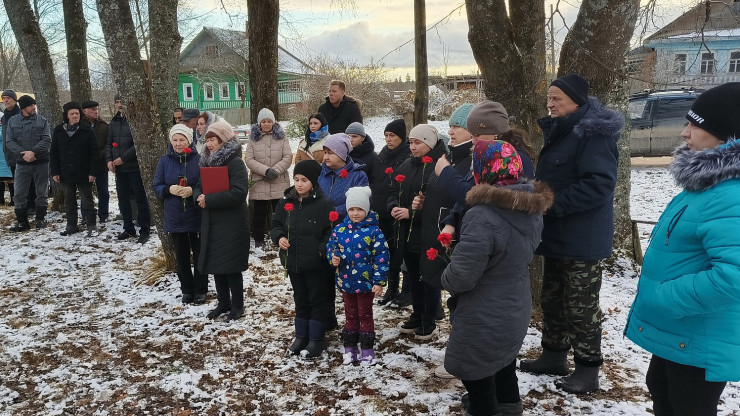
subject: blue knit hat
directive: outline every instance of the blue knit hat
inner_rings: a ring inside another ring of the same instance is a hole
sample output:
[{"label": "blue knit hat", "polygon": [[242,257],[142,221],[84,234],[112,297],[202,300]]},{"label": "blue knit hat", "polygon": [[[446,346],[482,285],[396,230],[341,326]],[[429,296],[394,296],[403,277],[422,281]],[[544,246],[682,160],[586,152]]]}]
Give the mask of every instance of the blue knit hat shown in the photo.
[{"label": "blue knit hat", "polygon": [[470,103],[465,103],[460,106],[454,111],[450,117],[449,122],[449,126],[458,126],[467,129],[467,118],[474,105]]}]

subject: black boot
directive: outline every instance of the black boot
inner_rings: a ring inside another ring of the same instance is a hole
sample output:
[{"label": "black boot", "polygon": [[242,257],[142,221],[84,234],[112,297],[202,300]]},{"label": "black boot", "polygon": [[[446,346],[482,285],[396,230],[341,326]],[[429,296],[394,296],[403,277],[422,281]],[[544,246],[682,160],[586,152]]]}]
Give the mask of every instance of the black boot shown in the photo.
[{"label": "black boot", "polygon": [[28,218],[26,214],[26,209],[15,209],[15,214],[17,218],[17,225],[10,228],[10,232],[18,232],[25,231],[30,229]]},{"label": "black boot", "polygon": [[309,321],[305,319],[295,317],[294,321],[295,331],[295,339],[289,348],[290,353],[294,355],[298,355],[301,350],[305,349],[308,344],[309,340]]},{"label": "black boot", "polygon": [[556,387],[570,393],[579,394],[584,394],[593,392],[599,389],[599,366],[593,366],[589,367],[575,363],[575,371],[570,375],[555,382]]},{"label": "black boot", "polygon": [[41,207],[37,206],[35,209],[35,218],[36,228],[38,229],[45,228],[47,224],[47,222],[45,218],[47,210],[47,208],[45,207]]},{"label": "black boot", "polygon": [[325,323],[317,320],[309,320],[309,341],[305,349],[301,353],[301,357],[309,359],[314,359],[320,357],[324,350]]},{"label": "black boot", "polygon": [[520,370],[531,373],[538,374],[563,375],[567,375],[568,373],[567,350],[563,351],[556,351],[543,348],[542,354],[536,360],[522,360],[520,363]]},{"label": "black boot", "polygon": [[359,350],[357,345],[360,339],[360,335],[358,331],[347,331],[345,328],[342,332],[343,344],[344,349],[343,356],[343,364],[348,365],[352,364],[358,361],[359,357]]},{"label": "black boot", "polygon": [[421,315],[416,313],[412,313],[408,320],[403,323],[400,327],[400,332],[406,334],[414,334],[417,329],[421,328],[422,324],[421,319]]},{"label": "black boot", "polygon": [[384,295],[377,303],[380,305],[385,305],[393,301],[397,297],[398,293],[399,284],[400,280],[398,271],[397,272],[389,273],[387,281],[386,291]]},{"label": "black boot", "polygon": [[207,318],[212,319],[213,319],[223,314],[231,311],[231,309],[230,305],[226,304],[219,303],[216,307],[216,308],[212,310],[207,314]]},{"label": "black boot", "polygon": [[412,297],[410,289],[409,279],[404,272],[403,276],[403,280],[401,292],[398,295],[389,305],[390,307],[399,308],[403,308],[408,306],[412,304]]},{"label": "black boot", "polygon": [[415,332],[415,339],[422,340],[426,341],[432,339],[437,333],[437,329],[436,324],[433,317],[429,317],[424,315],[421,321],[421,327],[417,328]]}]

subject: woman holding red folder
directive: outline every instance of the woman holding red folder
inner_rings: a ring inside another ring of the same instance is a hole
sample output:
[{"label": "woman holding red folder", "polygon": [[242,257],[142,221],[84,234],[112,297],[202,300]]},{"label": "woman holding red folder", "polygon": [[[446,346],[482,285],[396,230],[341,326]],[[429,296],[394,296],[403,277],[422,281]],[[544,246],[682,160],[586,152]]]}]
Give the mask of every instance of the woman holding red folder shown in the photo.
[{"label": "woman holding red folder", "polygon": [[210,185],[202,172],[200,181],[194,190],[194,196],[198,204],[203,210],[201,229],[201,251],[197,269],[207,274],[213,274],[218,298],[218,305],[206,315],[210,320],[228,312],[227,321],[239,319],[243,314],[243,280],[241,272],[248,268],[250,238],[248,220],[248,209],[247,205],[248,183],[247,169],[242,159],[241,145],[234,135],[232,126],[224,121],[216,121],[206,131],[206,146],[200,160],[201,168],[226,166],[228,174],[228,190],[211,193],[204,192]]}]

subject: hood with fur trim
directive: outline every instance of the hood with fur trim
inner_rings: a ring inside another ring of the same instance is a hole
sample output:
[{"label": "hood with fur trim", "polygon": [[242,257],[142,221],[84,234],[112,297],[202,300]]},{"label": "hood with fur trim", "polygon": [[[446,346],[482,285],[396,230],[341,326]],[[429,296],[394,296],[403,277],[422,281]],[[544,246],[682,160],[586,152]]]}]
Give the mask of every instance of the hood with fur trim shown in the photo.
[{"label": "hood with fur trim", "polygon": [[488,184],[479,184],[474,186],[466,195],[466,202],[468,206],[481,205],[492,205],[507,210],[523,212],[532,215],[542,215],[549,209],[553,202],[554,195],[552,190],[543,182],[535,181],[530,182],[521,182],[514,185],[501,187]]},{"label": "hood with fur trim", "polygon": [[703,191],[716,185],[721,182],[726,180],[740,178],[740,140],[732,140],[715,148],[699,151],[691,151],[685,143],[674,151],[674,160],[671,164],[669,169],[677,185],[689,191]]},{"label": "hood with fur trim", "polygon": [[618,111],[607,107],[602,104],[598,98],[590,96],[587,104],[579,108],[575,111],[564,118],[554,118],[547,116],[538,120],[538,123],[545,134],[546,139],[549,137],[563,137],[571,131],[579,137],[607,136],[613,137],[618,140],[620,131],[624,128],[624,117],[622,113]]},{"label": "hood with fur trim", "polygon": [[[250,139],[254,141],[258,141],[262,138],[263,134],[259,123],[256,123],[251,126]],[[286,136],[285,131],[279,123],[274,123],[272,131],[273,137],[274,139],[279,140],[284,139]]]},{"label": "hood with fur trim", "polygon": [[241,158],[242,154],[242,147],[238,140],[230,140],[225,142],[223,146],[212,153],[211,153],[206,146],[199,162],[200,166],[205,167],[224,166],[229,159],[235,156]]}]

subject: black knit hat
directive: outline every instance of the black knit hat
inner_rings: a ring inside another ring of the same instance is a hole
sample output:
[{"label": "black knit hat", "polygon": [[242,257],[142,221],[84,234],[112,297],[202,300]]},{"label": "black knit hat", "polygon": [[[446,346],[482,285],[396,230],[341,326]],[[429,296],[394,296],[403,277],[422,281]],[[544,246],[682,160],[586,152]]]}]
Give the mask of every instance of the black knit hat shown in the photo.
[{"label": "black knit hat", "polygon": [[36,104],[36,100],[30,96],[28,95],[23,95],[18,99],[18,103],[20,108],[23,109],[31,105],[32,105]]},{"label": "black knit hat", "polygon": [[559,88],[579,106],[586,104],[588,99],[589,85],[588,81],[584,78],[576,74],[568,74],[564,76],[556,79],[549,86],[554,86]]},{"label": "black knit hat", "polygon": [[319,189],[318,178],[321,172],[321,165],[314,160],[303,160],[296,164],[293,171],[293,175],[300,174],[306,177],[312,184],[314,189]]},{"label": "black knit hat", "polygon": [[65,123],[69,122],[68,116],[68,112],[73,109],[77,109],[80,113],[81,115],[82,109],[79,103],[75,102],[69,102],[63,105],[63,112],[62,116]]},{"label": "black knit hat", "polygon": [[86,109],[96,107],[100,106],[99,105],[99,103],[93,100],[87,100],[83,102],[82,102],[81,106],[83,110]]},{"label": "black knit hat", "polygon": [[740,82],[730,82],[710,89],[700,94],[693,104],[686,117],[694,125],[708,132],[723,141],[740,138]]},{"label": "black knit hat", "polygon": [[406,134],[407,132],[405,121],[402,119],[396,119],[387,124],[383,132],[391,132],[395,134],[399,137],[404,141],[408,138]]},{"label": "black knit hat", "polygon": [[0,97],[0,98],[3,97],[7,96],[11,98],[15,101],[18,101],[17,96],[15,91],[11,89],[7,89],[3,91]]}]

